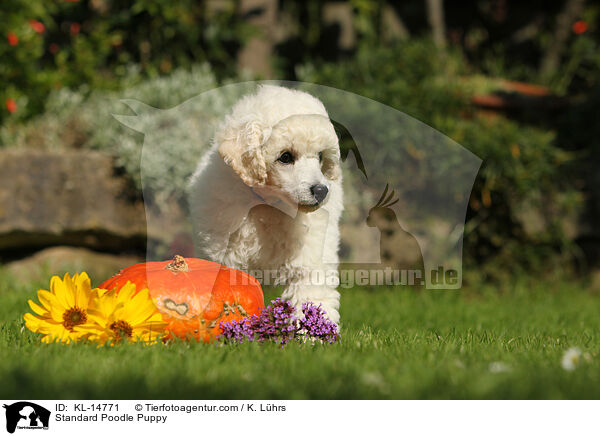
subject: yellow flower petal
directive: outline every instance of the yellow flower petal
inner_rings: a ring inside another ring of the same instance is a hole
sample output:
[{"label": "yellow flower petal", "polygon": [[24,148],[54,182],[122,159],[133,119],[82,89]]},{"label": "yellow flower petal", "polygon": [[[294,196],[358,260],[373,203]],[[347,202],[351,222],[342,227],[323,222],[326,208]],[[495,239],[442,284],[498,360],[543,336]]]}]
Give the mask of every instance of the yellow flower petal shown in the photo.
[{"label": "yellow flower petal", "polygon": [[24,316],[25,326],[30,330],[34,332],[38,332],[40,326],[42,321],[38,318],[27,312]]},{"label": "yellow flower petal", "polygon": [[135,293],[136,289],[135,285],[130,282],[127,282],[119,291],[118,295],[117,296],[117,301],[120,303],[124,303],[131,299]]},{"label": "yellow flower petal", "polygon": [[74,331],[79,334],[84,335],[96,335],[103,332],[104,330],[102,327],[97,324],[86,324],[74,327]]},{"label": "yellow flower petal", "polygon": [[91,288],[90,278],[86,272],[82,272],[74,275],[73,280],[74,282],[77,287],[81,287],[87,282],[90,286],[89,286],[91,290]]},{"label": "yellow flower petal", "polygon": [[[46,310],[50,311],[52,307],[58,305],[56,304],[60,304],[57,299],[55,295],[48,291],[44,290],[39,290],[37,294],[39,300]],[[61,309],[66,309],[66,307],[62,305]]]},{"label": "yellow flower petal", "polygon": [[28,303],[33,312],[34,312],[38,315],[43,316],[50,316],[50,315],[49,311],[42,307],[37,304],[31,300],[28,300]]},{"label": "yellow flower petal", "polygon": [[42,304],[49,312],[51,316],[55,321],[60,322],[64,321],[62,317],[64,313],[68,308],[61,303],[57,297],[57,296],[45,290],[38,290],[38,298]]},{"label": "yellow flower petal", "polygon": [[50,291],[55,297],[58,303],[62,305],[64,308],[71,307],[65,297],[66,291],[66,287],[63,281],[57,276],[52,276],[50,286]]},{"label": "yellow flower petal", "polygon": [[75,305],[82,309],[86,309],[88,306],[90,298],[92,293],[90,279],[84,271],[83,273],[74,275],[73,281],[75,288]]},{"label": "yellow flower petal", "polygon": [[64,296],[67,306],[68,307],[72,307],[76,306],[75,298],[76,290],[75,285],[72,278],[66,272],[63,282],[65,286],[65,291]]},{"label": "yellow flower petal", "polygon": [[156,325],[152,324],[153,325],[146,325],[142,328],[134,329],[132,335],[135,336],[146,336],[150,335],[155,336],[159,336],[165,333],[165,328],[166,324],[161,325],[156,323]]},{"label": "yellow flower petal", "polygon": [[102,316],[107,317],[113,309],[113,305],[112,303],[114,296],[110,294],[105,293],[100,296],[99,294],[93,294],[89,302],[88,309],[90,309],[99,312]]},{"label": "yellow flower petal", "polygon": [[150,344],[156,343],[157,339],[163,334],[163,331],[142,331],[144,332],[133,333],[135,334],[138,341],[146,343],[148,345],[152,345]]},{"label": "yellow flower petal", "polygon": [[63,317],[66,311],[66,309],[64,309],[58,305],[55,305],[51,307],[50,313],[53,320],[60,323],[64,322],[64,318]]},{"label": "yellow flower petal", "polygon": [[52,336],[58,336],[62,334],[65,330],[63,326],[57,323],[45,320],[41,320],[37,318],[30,314],[26,314],[24,317],[25,321],[25,326],[30,330],[36,333],[49,334]]},{"label": "yellow flower petal", "polygon": [[126,305],[121,313],[123,317],[127,319],[132,326],[143,322],[155,313],[157,309],[153,302],[149,297],[148,290],[144,290],[139,293]]},{"label": "yellow flower petal", "polygon": [[94,291],[99,297],[101,297],[105,294],[111,291],[108,291],[110,290],[99,288],[94,288],[93,292]]}]

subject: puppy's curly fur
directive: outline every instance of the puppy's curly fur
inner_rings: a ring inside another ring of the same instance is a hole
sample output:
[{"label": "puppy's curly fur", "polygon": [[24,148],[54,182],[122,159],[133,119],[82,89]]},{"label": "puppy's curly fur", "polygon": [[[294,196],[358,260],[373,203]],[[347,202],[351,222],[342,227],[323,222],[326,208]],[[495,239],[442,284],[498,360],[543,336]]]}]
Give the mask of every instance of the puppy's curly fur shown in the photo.
[{"label": "puppy's curly fur", "polygon": [[242,98],[218,128],[211,148],[202,159],[191,181],[190,202],[198,255],[232,267],[249,271],[263,271],[265,275],[275,273],[274,282],[284,286],[283,297],[299,308],[308,300],[320,305],[332,321],[339,323],[338,263],[339,221],[343,209],[339,143],[325,108],[319,100],[304,92],[276,86],[261,86],[256,93]]}]

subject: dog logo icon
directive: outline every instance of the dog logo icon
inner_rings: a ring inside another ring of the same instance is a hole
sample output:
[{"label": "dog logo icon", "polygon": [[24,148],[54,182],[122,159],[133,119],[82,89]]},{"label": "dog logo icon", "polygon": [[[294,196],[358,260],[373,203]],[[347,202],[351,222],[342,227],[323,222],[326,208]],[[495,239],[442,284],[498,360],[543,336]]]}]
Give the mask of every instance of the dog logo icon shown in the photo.
[{"label": "dog logo icon", "polygon": [[34,403],[22,401],[23,402],[17,402],[10,405],[4,405],[6,416],[6,428],[9,433],[14,433],[16,429],[48,429],[51,412],[45,408]]}]

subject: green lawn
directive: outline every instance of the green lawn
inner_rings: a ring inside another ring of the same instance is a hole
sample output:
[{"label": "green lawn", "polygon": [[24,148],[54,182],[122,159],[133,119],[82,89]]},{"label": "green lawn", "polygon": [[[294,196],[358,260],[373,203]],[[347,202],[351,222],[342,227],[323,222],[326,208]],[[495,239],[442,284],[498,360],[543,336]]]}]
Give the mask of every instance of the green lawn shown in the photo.
[{"label": "green lawn", "polygon": [[[533,289],[525,285],[508,287],[501,294],[493,290],[431,291],[350,289],[343,292],[341,311],[343,326],[341,342],[334,345],[291,344],[282,350],[273,345],[244,344],[238,347],[184,343],[147,347],[134,345],[100,348],[86,344],[68,346],[40,344],[36,335],[23,330],[22,315],[27,309],[26,300],[35,294],[36,286],[15,286],[5,278],[0,280],[0,394],[1,398],[122,399],[148,398],[195,399],[255,398],[260,399],[440,398],[600,398],[600,297],[575,284],[538,285]],[[565,350],[575,345],[589,355],[574,372],[562,370],[560,361]]]}]

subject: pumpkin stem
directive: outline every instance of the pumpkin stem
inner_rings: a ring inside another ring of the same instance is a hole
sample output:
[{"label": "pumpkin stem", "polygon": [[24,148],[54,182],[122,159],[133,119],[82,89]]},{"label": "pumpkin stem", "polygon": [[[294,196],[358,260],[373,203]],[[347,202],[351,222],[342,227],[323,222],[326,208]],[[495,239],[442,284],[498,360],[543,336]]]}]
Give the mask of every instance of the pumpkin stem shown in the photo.
[{"label": "pumpkin stem", "polygon": [[172,261],[165,266],[165,269],[169,270],[176,274],[176,273],[184,271],[188,271],[189,269],[184,257],[180,255],[175,255]]}]

